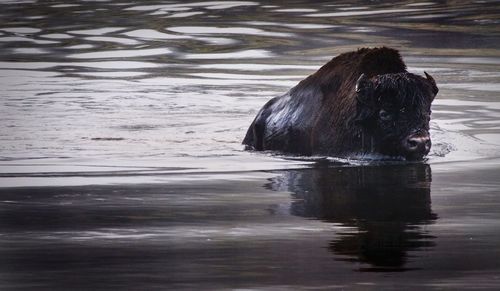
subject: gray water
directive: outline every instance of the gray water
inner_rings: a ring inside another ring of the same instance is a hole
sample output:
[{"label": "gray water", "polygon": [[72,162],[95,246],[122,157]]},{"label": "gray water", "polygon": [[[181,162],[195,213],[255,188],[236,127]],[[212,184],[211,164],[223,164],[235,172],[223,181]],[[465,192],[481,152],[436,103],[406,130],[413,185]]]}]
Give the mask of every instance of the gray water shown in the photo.
[{"label": "gray water", "polygon": [[[496,1],[398,1],[209,1],[0,1],[0,290],[44,290],[291,289],[500,289],[500,2]],[[345,51],[384,45],[399,49],[412,73],[429,72],[441,88],[432,108],[431,134],[434,145],[427,160],[420,163],[384,162],[328,157],[296,157],[244,151],[241,141],[256,113],[269,98],[280,95],[335,56]]]}]

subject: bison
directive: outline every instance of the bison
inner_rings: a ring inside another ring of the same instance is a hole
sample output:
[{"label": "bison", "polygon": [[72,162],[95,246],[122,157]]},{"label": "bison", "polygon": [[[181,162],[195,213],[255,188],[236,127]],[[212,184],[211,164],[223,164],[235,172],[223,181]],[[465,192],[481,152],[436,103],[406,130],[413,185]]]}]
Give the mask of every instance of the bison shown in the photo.
[{"label": "bison", "polygon": [[353,52],[344,53],[337,56],[283,95],[269,100],[258,113],[248,130],[243,142],[247,147],[258,151],[269,150],[299,155],[321,155],[347,157],[374,154],[410,160],[419,160],[429,153],[431,145],[429,127],[431,104],[438,91],[435,80],[425,72],[425,78],[408,72],[400,54],[397,50],[385,47],[378,48],[363,48]]}]

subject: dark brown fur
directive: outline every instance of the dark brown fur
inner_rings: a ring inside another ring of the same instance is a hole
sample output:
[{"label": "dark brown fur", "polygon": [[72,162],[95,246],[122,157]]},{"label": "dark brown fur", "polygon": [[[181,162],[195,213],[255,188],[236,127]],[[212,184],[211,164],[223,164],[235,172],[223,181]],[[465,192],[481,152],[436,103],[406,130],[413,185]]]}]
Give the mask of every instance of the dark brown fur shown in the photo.
[{"label": "dark brown fur", "polygon": [[[321,154],[343,156],[358,153],[376,152],[391,155],[399,155],[395,139],[421,128],[428,131],[428,122],[426,114],[430,114],[430,104],[437,90],[427,79],[408,73],[399,53],[393,49],[384,47],[370,49],[364,48],[354,52],[345,53],[336,57],[282,96],[274,98],[263,107],[251,125],[242,143],[256,150],[275,150],[290,153],[305,155]],[[407,122],[406,127],[396,134],[394,129],[382,133],[380,128],[385,129],[382,123],[379,127],[375,115],[385,106],[397,109],[406,108],[414,122]],[[357,80],[363,73],[366,78],[366,90],[355,91]],[[392,95],[383,105],[384,98],[378,95]],[[421,123],[422,118],[426,118],[427,125]],[[362,94],[368,90],[370,96]],[[400,90],[401,94],[392,93]]]}]

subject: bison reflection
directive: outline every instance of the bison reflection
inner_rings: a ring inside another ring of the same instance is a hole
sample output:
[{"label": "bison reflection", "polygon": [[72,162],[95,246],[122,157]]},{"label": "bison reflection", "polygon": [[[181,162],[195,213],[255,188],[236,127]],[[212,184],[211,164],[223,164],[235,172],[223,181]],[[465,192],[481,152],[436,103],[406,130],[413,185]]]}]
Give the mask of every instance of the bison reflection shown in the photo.
[{"label": "bison reflection", "polygon": [[371,264],[368,268],[362,267],[360,271],[403,271],[408,257],[407,252],[434,245],[433,239],[421,226],[432,222],[437,217],[431,210],[430,188],[431,180],[431,168],[424,164],[369,167],[349,167],[314,169],[286,173],[286,179],[280,184],[287,186],[288,190],[293,192],[293,201],[291,207],[291,213],[298,216],[315,218],[330,222],[338,223],[346,227],[336,233],[335,239],[328,246],[337,255],[337,259]]}]

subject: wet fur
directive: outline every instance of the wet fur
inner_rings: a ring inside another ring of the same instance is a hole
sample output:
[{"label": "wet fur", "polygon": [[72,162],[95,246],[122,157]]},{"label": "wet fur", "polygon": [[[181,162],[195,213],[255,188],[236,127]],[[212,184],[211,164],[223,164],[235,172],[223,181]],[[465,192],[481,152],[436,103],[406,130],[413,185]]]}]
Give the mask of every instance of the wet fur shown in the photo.
[{"label": "wet fur", "polygon": [[[407,72],[406,67],[399,53],[393,49],[384,47],[370,49],[364,48],[354,52],[345,53],[336,57],[282,96],[271,99],[259,112],[248,130],[243,143],[256,150],[275,150],[294,154],[307,155],[321,154],[342,156],[358,153],[376,152],[386,154],[397,155],[396,143],[397,139],[416,128],[428,128],[427,116],[430,112],[430,104],[434,95],[432,85],[427,79]],[[381,124],[377,119],[378,111],[385,107],[391,110],[406,110],[397,127]],[[366,85],[358,93],[355,89],[357,80],[362,73],[367,77]],[[425,119],[427,124],[420,122]]]}]

